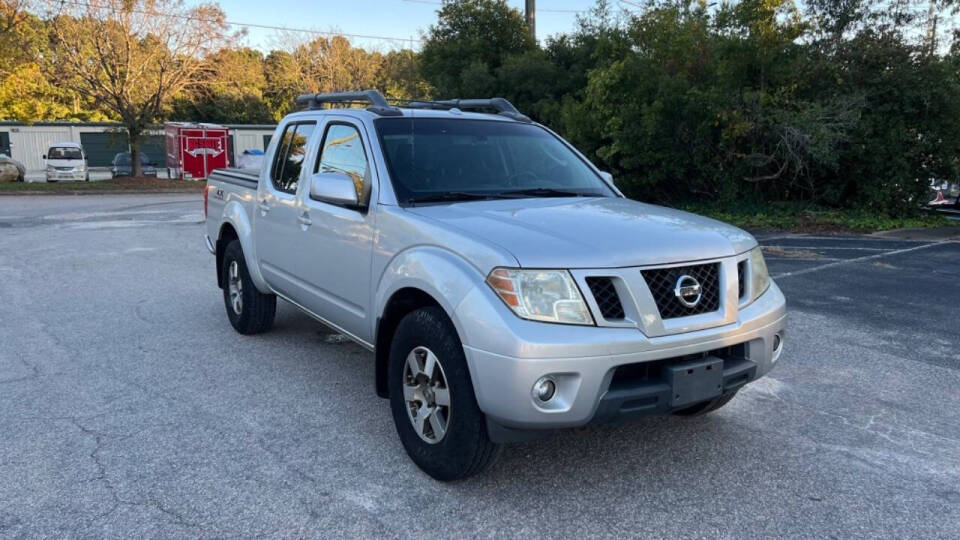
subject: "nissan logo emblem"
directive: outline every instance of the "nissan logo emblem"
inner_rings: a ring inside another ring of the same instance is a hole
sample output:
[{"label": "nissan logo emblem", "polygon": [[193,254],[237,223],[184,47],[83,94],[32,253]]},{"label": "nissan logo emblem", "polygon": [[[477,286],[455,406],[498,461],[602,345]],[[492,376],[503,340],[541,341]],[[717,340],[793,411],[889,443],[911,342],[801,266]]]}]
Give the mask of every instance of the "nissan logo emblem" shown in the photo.
[{"label": "nissan logo emblem", "polygon": [[681,304],[689,308],[695,307],[700,301],[702,294],[702,289],[700,284],[694,277],[687,275],[682,275],[677,281],[674,291],[674,294]]}]

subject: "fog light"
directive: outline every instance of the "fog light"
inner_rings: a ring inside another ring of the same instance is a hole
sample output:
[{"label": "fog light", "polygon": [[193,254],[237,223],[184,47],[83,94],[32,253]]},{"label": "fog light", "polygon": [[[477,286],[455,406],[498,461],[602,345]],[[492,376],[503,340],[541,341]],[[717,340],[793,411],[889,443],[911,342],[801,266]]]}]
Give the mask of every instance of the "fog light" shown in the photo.
[{"label": "fog light", "polygon": [[774,334],[772,346],[773,344],[771,362],[774,363],[778,360],[782,352],[782,338],[780,334]]},{"label": "fog light", "polygon": [[556,391],[556,384],[552,378],[548,377],[543,377],[537,381],[533,387],[533,394],[540,402],[546,402],[552,399]]}]

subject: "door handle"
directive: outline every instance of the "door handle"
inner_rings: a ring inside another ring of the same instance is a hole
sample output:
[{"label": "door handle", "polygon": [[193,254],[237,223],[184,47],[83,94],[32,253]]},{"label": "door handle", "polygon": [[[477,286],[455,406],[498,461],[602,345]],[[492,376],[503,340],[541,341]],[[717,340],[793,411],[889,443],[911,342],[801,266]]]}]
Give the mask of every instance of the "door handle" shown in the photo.
[{"label": "door handle", "polygon": [[265,214],[270,211],[271,207],[271,206],[264,201],[259,201],[258,203],[258,207],[261,212],[261,213]]},{"label": "door handle", "polygon": [[299,223],[304,226],[309,226],[312,224],[312,220],[310,218],[308,213],[306,212],[302,212],[297,218]]}]

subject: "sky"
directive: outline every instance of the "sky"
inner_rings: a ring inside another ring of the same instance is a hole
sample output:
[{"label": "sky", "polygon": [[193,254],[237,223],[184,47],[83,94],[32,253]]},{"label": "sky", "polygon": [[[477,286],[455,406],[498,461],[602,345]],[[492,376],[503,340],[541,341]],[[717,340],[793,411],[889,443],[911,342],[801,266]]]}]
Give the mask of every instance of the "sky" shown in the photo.
[{"label": "sky", "polygon": [[[299,0],[219,0],[219,5],[225,12],[229,21],[260,25],[302,29],[324,32],[333,31],[360,36],[383,36],[397,39],[385,39],[352,37],[351,42],[356,46],[385,51],[403,47],[418,46],[419,38],[436,19],[436,11],[439,7],[439,0],[316,0],[310,3]],[[577,11],[585,11],[594,5],[594,0],[538,0],[536,23],[538,39],[542,40],[549,35],[573,30],[576,20]],[[277,30],[247,26],[247,45],[265,51],[281,47],[285,41],[279,36],[285,34],[310,39],[320,35],[303,32],[281,32]],[[525,0],[506,0],[510,6],[523,10]]]}]

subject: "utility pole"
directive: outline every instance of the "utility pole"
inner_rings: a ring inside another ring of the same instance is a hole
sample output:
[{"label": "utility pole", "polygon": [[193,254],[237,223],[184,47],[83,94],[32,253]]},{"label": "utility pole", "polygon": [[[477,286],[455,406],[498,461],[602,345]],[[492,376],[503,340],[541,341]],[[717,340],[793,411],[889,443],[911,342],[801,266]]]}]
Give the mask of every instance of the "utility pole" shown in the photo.
[{"label": "utility pole", "polygon": [[525,16],[526,20],[532,40],[536,43],[535,16],[535,0],[526,0],[525,5]]}]

